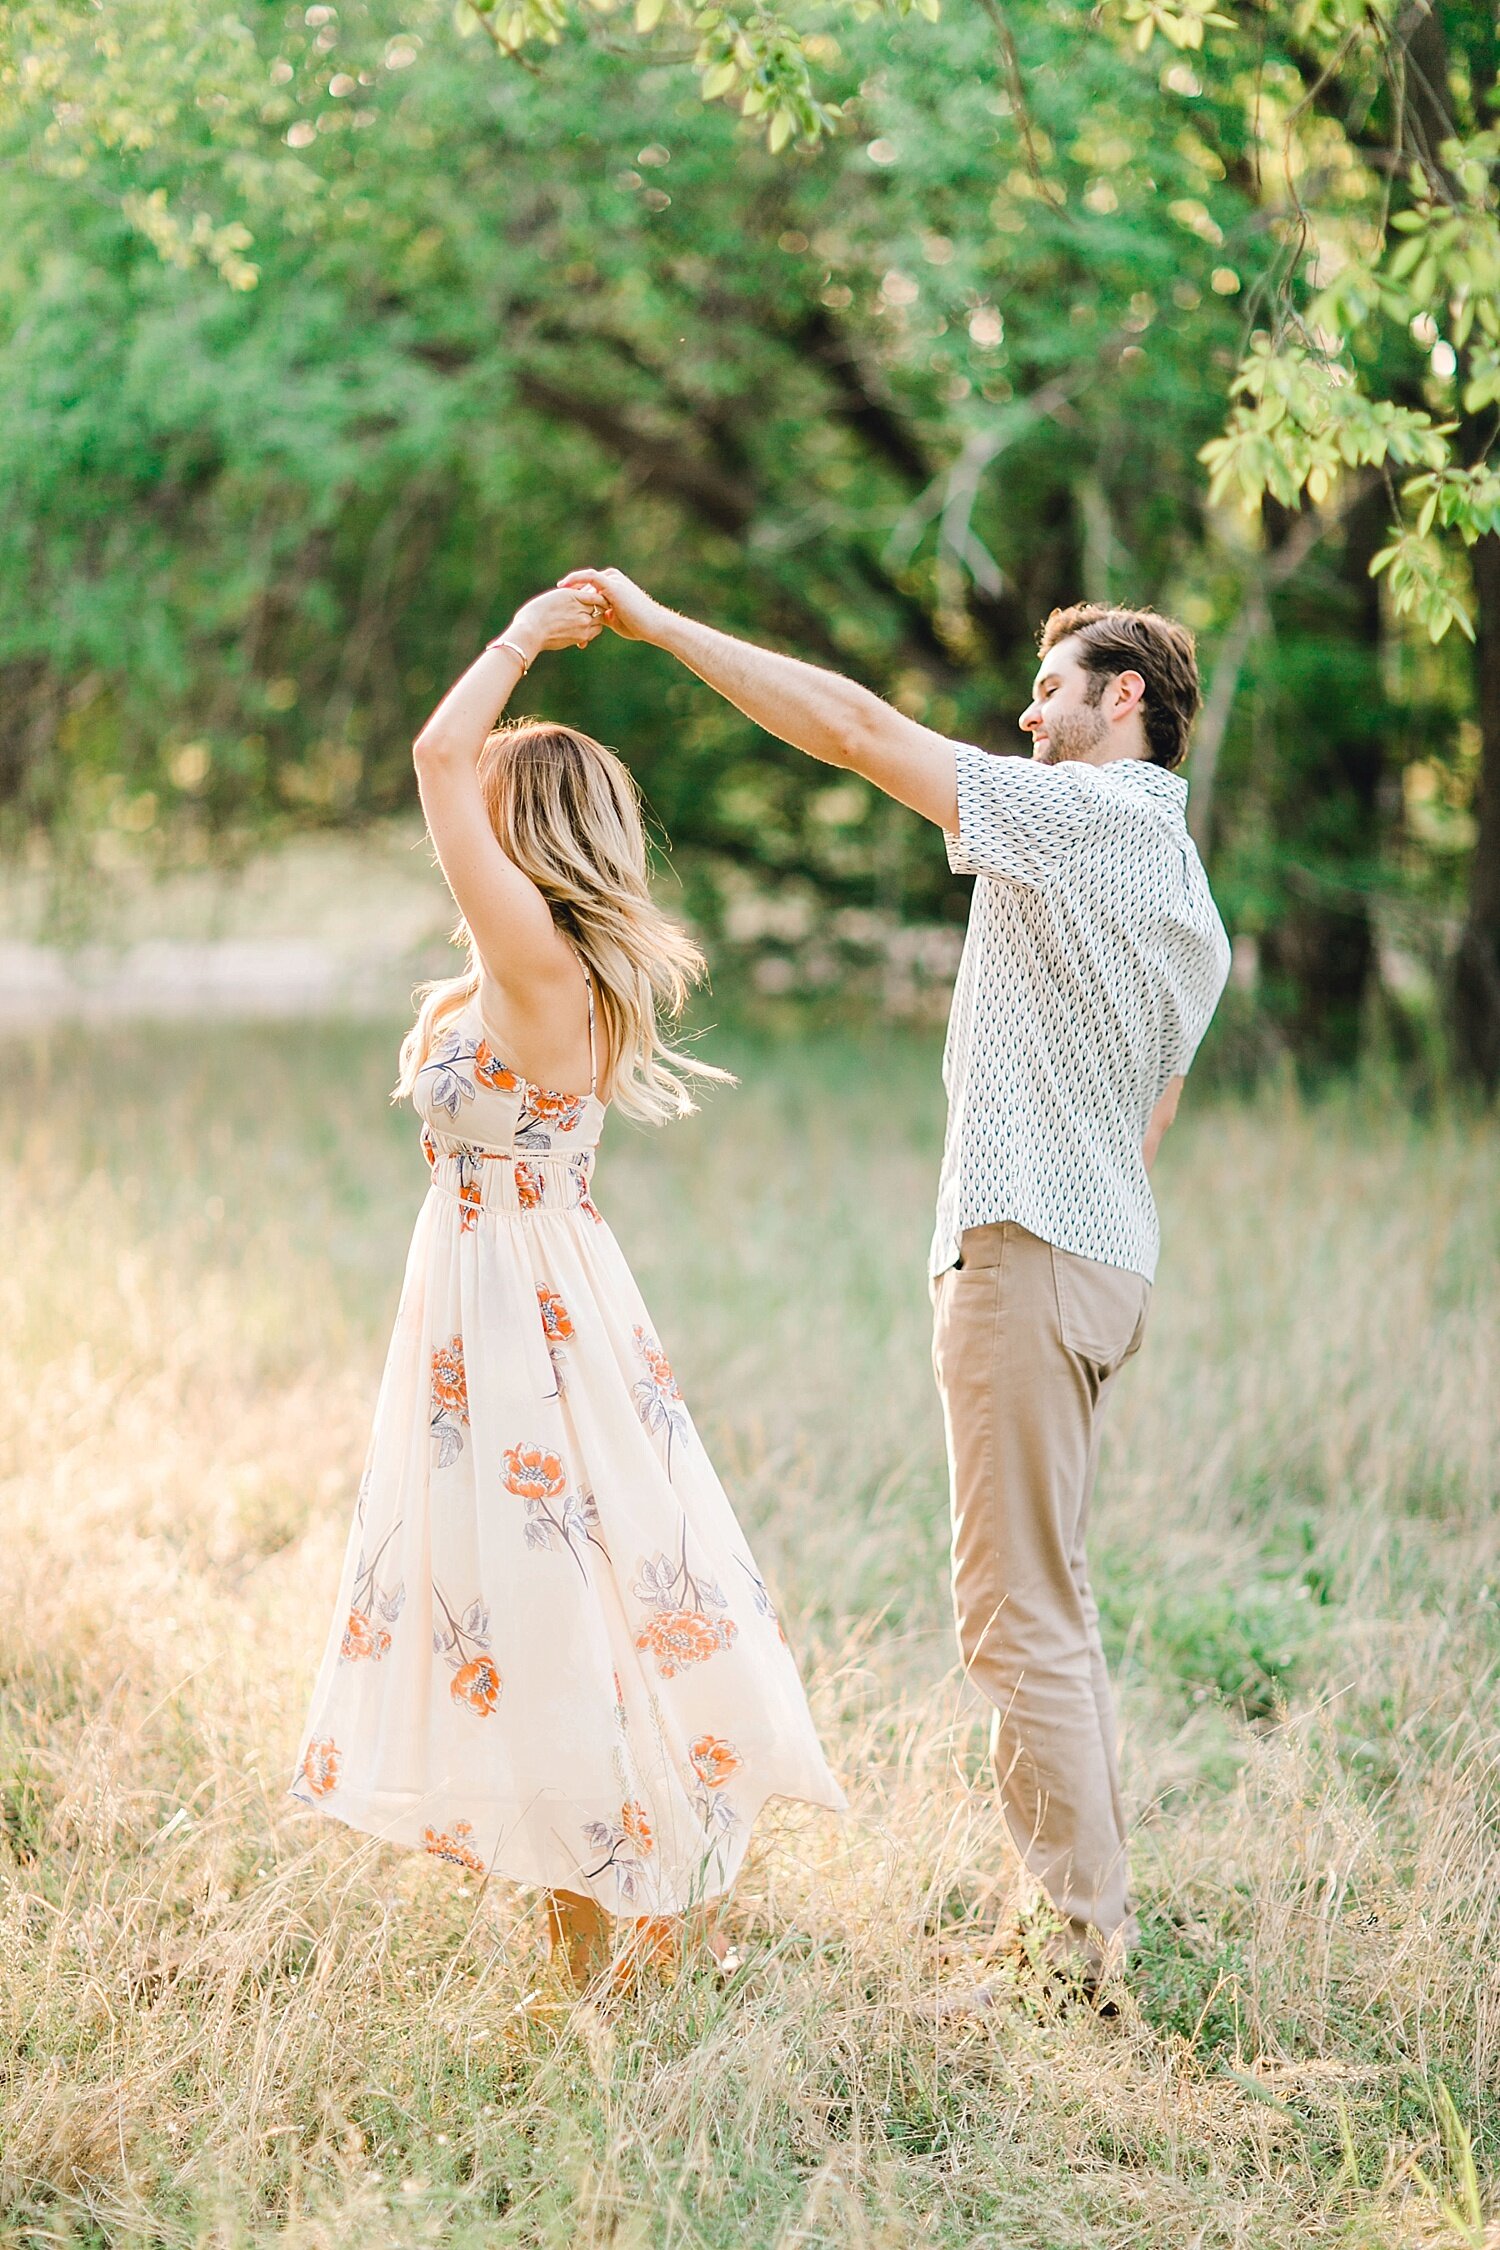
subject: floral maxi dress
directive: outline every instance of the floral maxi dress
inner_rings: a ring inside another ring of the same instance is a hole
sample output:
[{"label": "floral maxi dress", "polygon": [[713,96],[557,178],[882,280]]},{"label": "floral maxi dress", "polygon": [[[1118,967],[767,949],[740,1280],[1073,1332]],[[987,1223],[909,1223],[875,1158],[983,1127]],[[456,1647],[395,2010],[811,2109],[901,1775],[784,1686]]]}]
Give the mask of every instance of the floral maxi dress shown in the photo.
[{"label": "floral maxi dress", "polygon": [[432,1183],[416,1225],[338,1595],[291,1793],[358,1829],[481,1872],[587,1895],[616,1916],[670,1915],[724,1891],[734,1879],[760,1806],[775,1794],[842,1809],[770,1596],[702,1444],[622,1253],[589,1194],[605,1104],[532,1086],[496,1058],[474,997],[440,1027],[415,1091]]}]

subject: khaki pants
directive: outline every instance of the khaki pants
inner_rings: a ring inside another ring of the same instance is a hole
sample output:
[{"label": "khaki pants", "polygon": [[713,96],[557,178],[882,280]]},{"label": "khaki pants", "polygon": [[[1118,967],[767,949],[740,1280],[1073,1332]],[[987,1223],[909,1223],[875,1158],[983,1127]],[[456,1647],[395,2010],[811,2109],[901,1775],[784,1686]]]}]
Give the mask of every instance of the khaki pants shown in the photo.
[{"label": "khaki pants", "polygon": [[1120,1366],[1140,1347],[1151,1289],[1141,1276],[1054,1248],[1011,1221],[964,1231],[960,1264],[934,1281],[934,1362],[946,1426],[953,1508],[953,1587],[958,1637],[966,1670],[995,1709],[993,1741],[998,1787],[1015,1844],[1067,1923],[1069,1952],[1088,1965],[1128,1944],[1134,1931],[1127,1898],[1126,1833],[1117,1777],[1114,1710],[1085,1561],[1085,1531],[1105,1404]]}]

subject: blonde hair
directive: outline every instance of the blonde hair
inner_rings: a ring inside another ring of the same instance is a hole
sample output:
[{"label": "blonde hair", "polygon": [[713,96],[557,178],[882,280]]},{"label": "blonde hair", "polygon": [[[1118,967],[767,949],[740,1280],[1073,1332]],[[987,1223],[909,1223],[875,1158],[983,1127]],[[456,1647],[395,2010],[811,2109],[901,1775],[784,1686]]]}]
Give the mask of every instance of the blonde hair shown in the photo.
[{"label": "blonde hair", "polygon": [[[503,851],[539,887],[560,932],[575,946],[594,984],[600,1046],[600,1096],[639,1119],[657,1123],[694,1111],[692,1080],[732,1081],[730,1074],[673,1047],[663,1035],[660,1018],[678,1019],[693,987],[707,973],[703,955],[687,931],[651,901],[640,795],[632,776],[615,754],[579,731],[535,718],[496,728],[485,741],[477,770],[490,822]],[[469,950],[466,972],[419,988],[417,1020],[402,1046],[395,1100],[411,1095],[440,1026],[480,988],[481,966],[471,933],[461,919],[453,936]]]}]

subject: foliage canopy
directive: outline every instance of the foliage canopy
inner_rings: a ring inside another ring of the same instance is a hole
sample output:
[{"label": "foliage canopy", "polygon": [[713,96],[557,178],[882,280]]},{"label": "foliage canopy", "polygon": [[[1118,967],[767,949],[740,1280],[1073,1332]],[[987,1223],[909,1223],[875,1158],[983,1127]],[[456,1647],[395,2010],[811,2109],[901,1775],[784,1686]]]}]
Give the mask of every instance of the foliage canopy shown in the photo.
[{"label": "foliage canopy", "polygon": [[[1297,917],[1360,923],[1344,1000],[1367,979],[1377,893],[1451,898],[1480,751],[1500,774],[1500,682],[1485,690],[1485,569],[1500,517],[1490,446],[1500,395],[1494,24],[1486,12],[1340,0],[1110,0],[1090,17],[1060,0],[725,9],[575,0],[375,0],[234,11],[202,0],[44,0],[8,13],[0,40],[10,226],[0,265],[10,423],[0,454],[9,489],[0,562],[9,796],[32,819],[70,803],[149,826],[189,799],[222,825],[264,800],[330,813],[394,800],[412,725],[484,627],[535,578],[608,554],[675,599],[859,673],[940,727],[1006,741],[1041,613],[1079,593],[1174,606],[1220,654],[1194,775],[1195,814],[1237,927],[1265,935],[1293,987],[1320,979],[1283,935]],[[567,683],[582,718],[626,740],[675,835],[895,906],[938,902],[943,884],[904,819],[775,755],[650,660],[602,650]],[[1418,766],[1451,834],[1392,818],[1389,782]],[[1469,926],[1493,951],[1500,911],[1471,888]],[[1478,629],[1476,671],[1448,651]]]}]

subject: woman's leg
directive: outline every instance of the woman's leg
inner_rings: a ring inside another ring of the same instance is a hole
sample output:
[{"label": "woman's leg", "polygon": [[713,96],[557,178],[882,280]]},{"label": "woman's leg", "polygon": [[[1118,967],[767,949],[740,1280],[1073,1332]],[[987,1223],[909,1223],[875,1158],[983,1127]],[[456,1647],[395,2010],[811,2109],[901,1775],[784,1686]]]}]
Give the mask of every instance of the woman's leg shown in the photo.
[{"label": "woman's leg", "polygon": [[581,1989],[614,1957],[613,1920],[589,1897],[563,1890],[549,1890],[546,1894],[547,1933],[552,1959],[560,1959],[573,1983]]},{"label": "woman's leg", "polygon": [[689,1948],[701,1942],[717,1960],[723,1960],[729,1946],[718,1924],[720,1902],[695,1910],[687,1916],[645,1917],[619,1924],[590,1898],[560,1889],[546,1892],[548,1939],[553,1959],[561,1958],[572,1981],[581,1989],[613,1961],[624,1981],[644,1967],[674,1968]]}]

